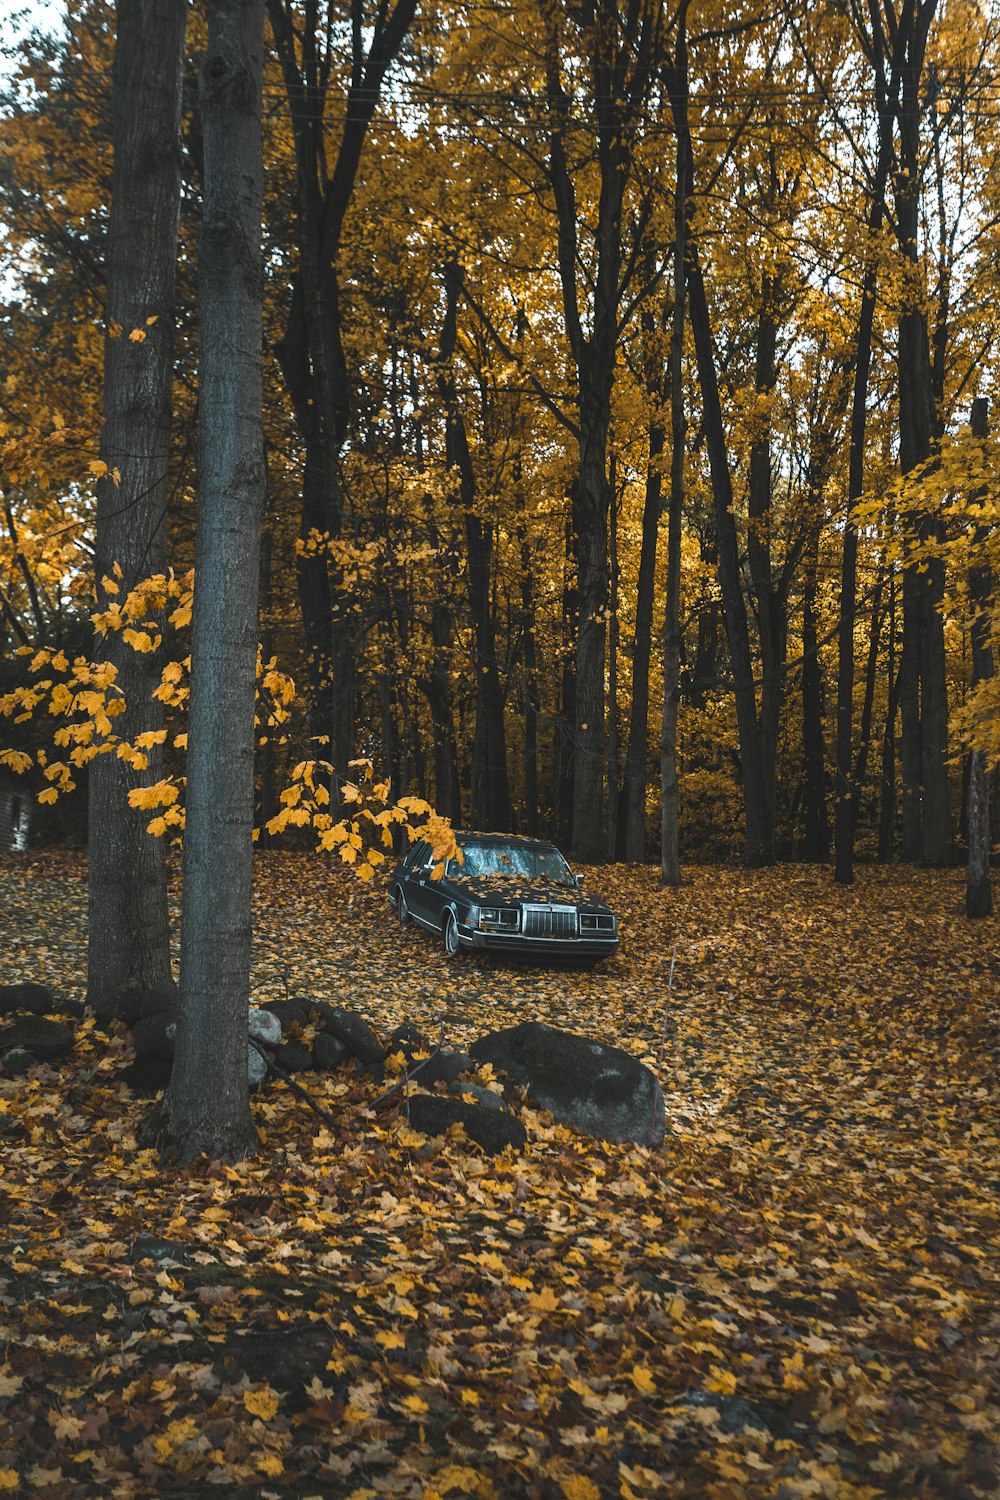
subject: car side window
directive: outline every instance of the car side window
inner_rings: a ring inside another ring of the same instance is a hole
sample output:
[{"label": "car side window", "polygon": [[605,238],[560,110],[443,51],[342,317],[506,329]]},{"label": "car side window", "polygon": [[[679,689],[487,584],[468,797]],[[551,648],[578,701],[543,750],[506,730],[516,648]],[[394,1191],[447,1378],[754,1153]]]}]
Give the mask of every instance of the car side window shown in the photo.
[{"label": "car side window", "polygon": [[420,841],[414,846],[409,864],[410,873],[419,873],[427,868],[430,862],[430,846],[424,841]]}]

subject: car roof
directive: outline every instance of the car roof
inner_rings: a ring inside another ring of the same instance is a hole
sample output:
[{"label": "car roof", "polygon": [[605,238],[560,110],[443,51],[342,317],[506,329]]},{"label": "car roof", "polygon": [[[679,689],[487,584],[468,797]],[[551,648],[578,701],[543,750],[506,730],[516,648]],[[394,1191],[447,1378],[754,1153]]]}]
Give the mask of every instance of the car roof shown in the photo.
[{"label": "car roof", "polygon": [[480,833],[472,831],[455,831],[456,842],[461,846],[472,843],[494,846],[504,846],[512,844],[529,849],[546,850],[556,850],[557,846],[548,841],[521,835],[497,833]]}]

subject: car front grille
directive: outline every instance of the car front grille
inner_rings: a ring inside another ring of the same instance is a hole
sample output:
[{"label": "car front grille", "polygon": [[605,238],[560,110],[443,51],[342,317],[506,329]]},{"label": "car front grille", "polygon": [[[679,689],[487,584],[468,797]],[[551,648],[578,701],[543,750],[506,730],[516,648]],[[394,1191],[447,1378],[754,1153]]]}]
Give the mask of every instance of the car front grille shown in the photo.
[{"label": "car front grille", "polygon": [[524,936],[535,937],[576,938],[578,931],[577,913],[575,908],[568,906],[535,906],[529,905],[524,907],[523,924]]}]

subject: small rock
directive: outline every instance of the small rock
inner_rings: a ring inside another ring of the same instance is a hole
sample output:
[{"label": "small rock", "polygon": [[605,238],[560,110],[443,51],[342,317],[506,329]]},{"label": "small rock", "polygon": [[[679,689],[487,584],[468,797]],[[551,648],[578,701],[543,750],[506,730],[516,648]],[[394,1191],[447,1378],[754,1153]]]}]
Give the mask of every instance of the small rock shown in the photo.
[{"label": "small rock", "polygon": [[412,1062],[416,1053],[431,1051],[431,1045],[419,1028],[410,1022],[403,1022],[392,1032],[386,1047],[387,1056],[398,1052],[402,1053],[408,1066]]},{"label": "small rock", "polygon": [[470,1096],[480,1105],[489,1110],[500,1112],[508,1112],[504,1099],[501,1095],[487,1088],[460,1080],[455,1080],[449,1084],[449,1093],[461,1097]]},{"label": "small rock", "polygon": [[274,1049],[274,1060],[278,1067],[288,1075],[311,1070],[314,1065],[313,1055],[309,1047],[295,1039],[283,1043]]},{"label": "small rock", "polygon": [[171,979],[155,986],[126,985],[108,995],[95,999],[90,1003],[98,1021],[122,1020],[131,1025],[146,1016],[172,1010],[176,1015],[177,999],[177,988]]},{"label": "small rock", "polygon": [[10,985],[0,986],[0,1014],[13,1014],[19,1011],[27,1012],[39,1016],[49,1015],[58,1007],[51,990],[46,986],[30,982],[23,982]]},{"label": "small rock", "polygon": [[136,1022],[133,1031],[133,1041],[137,1055],[149,1056],[172,1060],[174,1055],[177,1024],[176,1018],[168,1011],[157,1015],[153,1015]]},{"label": "small rock", "polygon": [[163,1091],[169,1085],[173,1064],[172,1057],[163,1057],[150,1054],[137,1054],[133,1063],[117,1075],[119,1081],[123,1083],[135,1094],[145,1097],[151,1097]]},{"label": "small rock", "polygon": [[374,1030],[360,1013],[341,1007],[336,1007],[317,1000],[312,1007],[321,1014],[326,1029],[331,1035],[344,1043],[350,1053],[366,1066],[384,1062],[385,1051]]},{"label": "small rock", "polygon": [[260,1008],[276,1016],[281,1024],[283,1035],[287,1037],[294,1023],[303,1028],[309,1024],[311,1006],[309,1001],[303,997],[291,997],[290,999],[263,1003]]},{"label": "small rock", "polygon": [[747,1429],[766,1434],[770,1433],[769,1426],[760,1413],[746,1401],[719,1393],[700,1391],[694,1391],[676,1399],[678,1404],[700,1409],[713,1408],[719,1412],[718,1429],[729,1436],[739,1436]]},{"label": "small rock", "polygon": [[273,1013],[262,1008],[251,1008],[248,1017],[248,1035],[263,1045],[268,1046],[274,1046],[280,1044],[282,1037],[282,1029],[280,1021]]},{"label": "small rock", "polygon": [[0,1069],[7,1077],[15,1077],[22,1076],[37,1065],[37,1059],[22,1047],[14,1047],[0,1059]]},{"label": "small rock", "polygon": [[473,1067],[470,1057],[464,1052],[443,1049],[424,1062],[415,1064],[411,1075],[423,1087],[429,1088],[439,1082],[450,1085]]},{"label": "small rock", "polygon": [[127,1258],[133,1264],[147,1259],[157,1263],[170,1262],[181,1264],[188,1262],[189,1252],[185,1245],[144,1234],[137,1237],[129,1248]]},{"label": "small rock", "polygon": [[489,1155],[497,1155],[509,1146],[516,1150],[522,1150],[527,1140],[527,1133],[522,1123],[509,1114],[465,1102],[459,1099],[420,1094],[412,1096],[409,1101],[409,1123],[413,1129],[430,1136],[443,1135],[453,1124],[460,1124],[469,1140],[477,1144]]},{"label": "small rock", "polygon": [[313,1058],[314,1066],[317,1070],[334,1072],[352,1055],[345,1043],[329,1033],[321,1032],[315,1038],[313,1046]]},{"label": "small rock", "polygon": [[38,1061],[54,1061],[63,1057],[73,1049],[74,1034],[71,1027],[46,1018],[32,1015],[19,1018],[10,1025],[0,1029],[0,1054],[5,1055],[16,1049],[22,1049],[28,1052]]}]

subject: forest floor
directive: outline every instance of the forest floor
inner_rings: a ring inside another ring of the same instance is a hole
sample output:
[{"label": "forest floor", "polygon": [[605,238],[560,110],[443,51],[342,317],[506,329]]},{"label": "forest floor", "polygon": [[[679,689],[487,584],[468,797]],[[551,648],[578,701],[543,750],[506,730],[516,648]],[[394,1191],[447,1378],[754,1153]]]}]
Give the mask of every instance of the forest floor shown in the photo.
[{"label": "forest floor", "polygon": [[[514,969],[467,956],[450,962],[428,936],[394,923],[383,890],[364,888],[316,856],[264,854],[258,859],[254,999],[300,993],[357,1007],[384,1033],[406,1018],[459,1044],[496,1027],[534,1018],[616,1042],[661,1069],[669,1120],[663,1150],[606,1146],[525,1111],[530,1143],[521,1156],[488,1160],[457,1139],[430,1151],[397,1111],[372,1108],[381,1086],[355,1072],[302,1076],[338,1125],[327,1128],[281,1083],[255,1099],[261,1154],[239,1166],[166,1171],[135,1146],[135,1125],[148,1105],[116,1079],[131,1051],[124,1027],[103,1035],[85,1019],[67,1064],[0,1083],[0,1490],[53,1500],[93,1496],[482,1496],[563,1500],[782,1497],[988,1497],[1000,1483],[1000,1107],[1000,927],[964,921],[962,873],[863,868],[853,888],[836,889],[827,870],[692,868],[681,891],[660,890],[654,870],[594,870],[587,881],[620,911],[624,941],[618,958],[589,972]],[[35,980],[82,999],[86,874],[80,857],[41,853],[0,859],[0,981]],[[142,1235],[177,1247],[167,1261],[143,1256]]]}]

